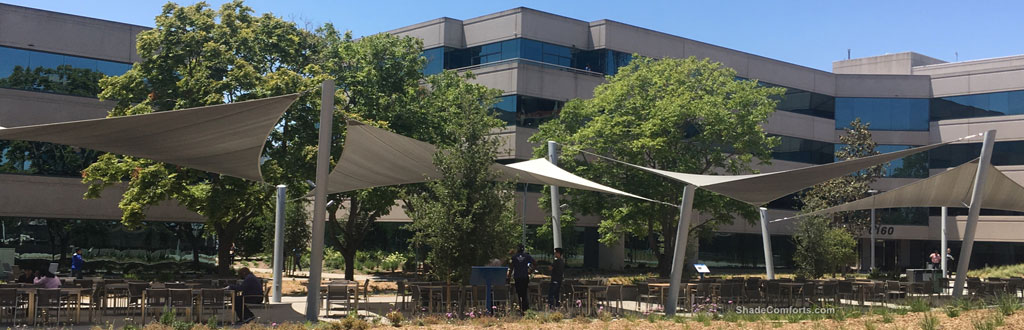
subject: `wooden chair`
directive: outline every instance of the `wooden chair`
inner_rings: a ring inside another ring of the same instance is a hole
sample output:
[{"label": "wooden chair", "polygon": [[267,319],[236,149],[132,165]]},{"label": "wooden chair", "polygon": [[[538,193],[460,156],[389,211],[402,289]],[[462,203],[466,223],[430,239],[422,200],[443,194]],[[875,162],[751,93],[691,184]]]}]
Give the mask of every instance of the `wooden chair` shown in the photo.
[{"label": "wooden chair", "polygon": [[141,307],[142,311],[141,312],[142,324],[146,324],[146,317],[150,314],[155,314],[159,315],[169,304],[169,293],[167,289],[146,289],[144,292],[143,304]]},{"label": "wooden chair", "polygon": [[9,312],[12,317],[11,324],[17,324],[18,310],[22,309],[23,305],[21,302],[16,288],[2,288],[0,291],[0,322],[3,318],[3,314]]},{"label": "wooden chair", "polygon": [[57,323],[60,324],[60,316],[63,306],[61,303],[61,298],[60,289],[37,289],[35,298],[36,300],[35,304],[36,312],[36,322],[38,323],[39,319],[38,315],[44,315],[44,323],[48,323],[50,315],[49,313],[50,309],[55,311]]},{"label": "wooden chair", "polygon": [[167,308],[174,311],[183,310],[188,320],[193,320],[194,302],[191,289],[166,289],[168,292],[168,299]]},{"label": "wooden chair", "polygon": [[203,288],[200,292],[199,304],[200,304],[198,309],[200,320],[206,320],[205,316],[207,312],[212,312],[214,316],[219,318],[224,311],[229,309],[230,304],[226,297],[227,291],[221,288]]}]

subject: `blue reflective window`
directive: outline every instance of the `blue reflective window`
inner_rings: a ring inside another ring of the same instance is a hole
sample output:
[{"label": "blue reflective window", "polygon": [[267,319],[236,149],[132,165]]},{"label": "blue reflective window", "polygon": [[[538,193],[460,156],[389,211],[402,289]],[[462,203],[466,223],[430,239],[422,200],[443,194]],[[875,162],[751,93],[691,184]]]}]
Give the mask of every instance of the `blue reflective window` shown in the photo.
[{"label": "blue reflective window", "polygon": [[498,42],[462,49],[446,49],[443,55],[445,69],[455,69],[505,60],[520,58],[551,64],[607,74],[615,74],[619,67],[627,65],[632,59],[632,54],[604,49],[587,51],[574,49],[569,47],[521,38]]},{"label": "blue reflective window", "polygon": [[[981,149],[981,143],[967,143],[965,144],[952,144],[939,147],[929,151],[929,167],[935,169],[943,169],[958,166],[979,157]],[[992,157],[991,161],[993,165],[999,166],[1024,165],[1024,141],[1002,141],[994,143]]]},{"label": "blue reflective window", "polygon": [[99,60],[81,57],[5,47],[0,46],[0,87],[48,92],[71,95],[95,97],[100,91],[98,81],[105,76],[121,75],[131,68],[131,64]]},{"label": "blue reflective window", "polygon": [[786,88],[786,90],[783,96],[779,99],[776,108],[778,110],[831,119],[835,119],[835,98],[831,96],[773,84],[761,82],[763,85]]},{"label": "blue reflective window", "polygon": [[556,117],[564,104],[564,102],[560,101],[522,95],[507,95],[499,98],[498,102],[492,107],[499,118],[503,120],[509,125],[535,128],[547,121]]},{"label": "blue reflective window", "polygon": [[772,154],[773,159],[815,164],[823,164],[830,163],[834,161],[835,148],[833,143],[786,136],[777,135],[780,139],[780,144],[773,149]]},{"label": "blue reflective window", "polygon": [[930,117],[932,121],[951,119],[1009,115],[1024,114],[1024,91],[1003,92],[934,98],[930,103]]},{"label": "blue reflective window", "polygon": [[837,130],[847,128],[850,122],[859,117],[863,123],[870,123],[871,130],[892,130],[927,131],[929,127],[929,99],[883,98],[835,98],[835,121]]},{"label": "blue reflective window", "polygon": [[[887,177],[902,178],[927,178],[929,175],[929,152],[921,152],[899,159],[887,163],[883,176]],[[888,153],[912,148],[917,146],[901,145],[877,145],[876,150],[880,153]],[[846,146],[845,144],[836,144],[834,149],[838,152],[842,148]],[[839,162],[839,159],[834,160]]]},{"label": "blue reflective window", "polygon": [[423,69],[423,74],[428,75],[436,74],[441,73],[444,69],[444,59],[445,51],[444,47],[438,47],[436,48],[428,49],[423,51],[422,54],[426,59],[426,63]]}]

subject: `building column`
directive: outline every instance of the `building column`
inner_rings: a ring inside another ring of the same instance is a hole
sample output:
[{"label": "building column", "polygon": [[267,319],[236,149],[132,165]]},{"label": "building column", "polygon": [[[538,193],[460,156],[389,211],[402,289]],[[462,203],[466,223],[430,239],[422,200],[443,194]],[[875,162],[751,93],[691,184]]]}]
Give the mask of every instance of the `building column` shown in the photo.
[{"label": "building column", "polygon": [[623,270],[625,263],[625,253],[624,242],[625,238],[623,234],[617,242],[611,245],[599,244],[599,269],[606,270]]}]

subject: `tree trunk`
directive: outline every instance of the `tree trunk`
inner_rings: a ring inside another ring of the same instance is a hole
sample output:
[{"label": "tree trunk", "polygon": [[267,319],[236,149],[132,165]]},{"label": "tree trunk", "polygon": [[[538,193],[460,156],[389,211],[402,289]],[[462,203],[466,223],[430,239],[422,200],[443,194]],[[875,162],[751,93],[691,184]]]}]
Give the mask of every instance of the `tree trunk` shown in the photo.
[{"label": "tree trunk", "polygon": [[670,276],[675,248],[675,231],[678,226],[674,225],[669,225],[673,222],[671,220],[662,224],[660,234],[663,241],[664,248],[658,259],[658,266],[659,276],[664,278]]},{"label": "tree trunk", "polygon": [[230,275],[231,271],[230,267],[232,262],[232,257],[230,251],[231,241],[227,241],[222,238],[220,238],[217,250],[218,261],[216,269],[218,274],[225,275]]},{"label": "tree trunk", "polygon": [[343,249],[342,254],[345,260],[345,279],[347,280],[354,281],[354,267],[355,269],[354,263],[355,259],[356,249],[351,249],[345,248],[347,249]]}]

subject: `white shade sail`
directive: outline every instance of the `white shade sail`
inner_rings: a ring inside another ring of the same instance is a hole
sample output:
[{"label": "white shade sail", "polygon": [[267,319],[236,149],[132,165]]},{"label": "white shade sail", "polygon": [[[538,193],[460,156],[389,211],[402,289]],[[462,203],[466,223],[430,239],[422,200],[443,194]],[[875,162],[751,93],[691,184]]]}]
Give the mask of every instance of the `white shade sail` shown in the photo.
[{"label": "white shade sail", "polygon": [[261,181],[260,160],[264,144],[280,117],[297,98],[299,93],[241,102],[129,116],[95,119],[0,129],[0,139],[46,142],[67,145],[153,160],[254,181]]},{"label": "white shade sail", "polygon": [[[840,212],[878,208],[920,207],[968,207],[978,165],[978,161],[974,160],[944,172],[886,192],[829,208],[798,216],[802,217]],[[989,163],[990,173],[982,195],[982,208],[1024,212],[1024,188]]]},{"label": "white shade sail", "polygon": [[957,141],[977,136],[975,135],[952,141],[940,143],[850,160],[783,171],[758,174],[740,175],[707,175],[683,173],[661,170],[630,164],[637,168],[683,182],[739,200],[755,206],[760,206],[774,200],[837,177],[853,173],[866,168],[936,148]]},{"label": "white shade sail", "polygon": [[[329,175],[327,193],[336,193],[375,187],[427,182],[441,177],[441,173],[433,163],[433,156],[438,149],[431,144],[378,128],[353,120],[348,120],[344,148],[336,166]],[[543,159],[536,159],[509,165],[493,164],[492,169],[499,173],[498,179],[534,184],[547,184],[570,188],[601,192],[653,201],[590,181],[567,172]]]}]

